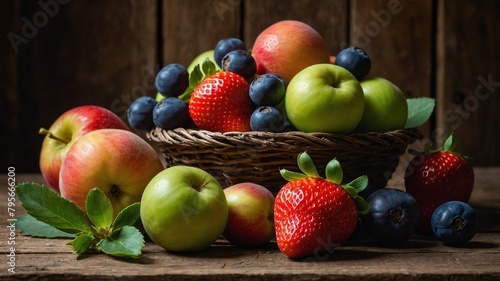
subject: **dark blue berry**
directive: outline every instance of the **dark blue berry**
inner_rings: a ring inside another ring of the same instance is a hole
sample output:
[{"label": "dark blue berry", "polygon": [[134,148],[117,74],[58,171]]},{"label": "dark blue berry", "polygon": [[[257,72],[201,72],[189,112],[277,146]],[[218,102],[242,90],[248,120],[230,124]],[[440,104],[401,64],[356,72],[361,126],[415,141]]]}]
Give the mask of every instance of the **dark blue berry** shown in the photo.
[{"label": "dark blue berry", "polygon": [[230,52],[236,50],[246,50],[245,44],[244,43],[241,39],[235,38],[224,38],[226,39],[221,39],[216,45],[214,49],[214,59],[217,64],[222,68],[222,60],[225,55]]},{"label": "dark blue berry", "polygon": [[237,73],[247,80],[248,80],[254,76],[256,72],[256,62],[252,55],[246,51],[242,50],[235,50],[228,53],[223,57],[222,62],[222,70]]},{"label": "dark blue berry", "polygon": [[147,96],[142,96],[133,101],[129,107],[127,111],[127,116],[130,126],[136,129],[141,130],[148,130],[154,127],[153,118],[153,110],[157,103],[155,99],[151,97]]},{"label": "dark blue berry", "polygon": [[186,90],[189,85],[189,74],[187,70],[184,66],[179,64],[174,63],[164,66],[158,73],[155,80],[155,86],[158,92],[160,92],[163,96],[168,97],[176,97],[182,94]]},{"label": "dark blue berry", "polygon": [[360,81],[367,76],[371,68],[371,60],[365,51],[357,47],[349,47],[344,49],[338,53],[335,60],[335,64],[344,68],[351,72],[356,78]]},{"label": "dark blue berry", "polygon": [[160,101],[156,106],[153,111],[153,120],[155,125],[160,128],[168,130],[180,127],[183,127],[189,122],[190,118],[188,106],[185,102],[175,97],[169,97]]},{"label": "dark blue berry", "polygon": [[250,126],[253,131],[260,131],[273,132],[277,133],[278,132],[282,132],[285,128],[285,124],[283,114],[279,110],[274,107],[268,106],[261,106],[256,109],[252,114],[250,120]]},{"label": "dark blue berry", "polygon": [[397,246],[405,242],[416,232],[420,219],[420,213],[418,204],[414,198],[407,192],[393,188],[382,188],[372,193],[366,200],[370,205],[371,209],[369,213],[361,217],[363,227],[368,235],[381,243],[390,246]]},{"label": "dark blue berry", "polygon": [[285,84],[283,79],[279,76],[275,74],[268,73],[259,76],[252,81],[249,87],[249,93],[250,97],[254,104],[258,106],[262,106],[266,105],[271,106],[277,106],[283,99],[285,95]]},{"label": "dark blue berry", "polygon": [[438,239],[446,244],[452,245],[456,245],[465,243],[472,239],[475,235],[477,230],[477,216],[475,211],[469,204],[459,201],[449,201],[436,208],[431,217],[431,226],[434,233]]}]

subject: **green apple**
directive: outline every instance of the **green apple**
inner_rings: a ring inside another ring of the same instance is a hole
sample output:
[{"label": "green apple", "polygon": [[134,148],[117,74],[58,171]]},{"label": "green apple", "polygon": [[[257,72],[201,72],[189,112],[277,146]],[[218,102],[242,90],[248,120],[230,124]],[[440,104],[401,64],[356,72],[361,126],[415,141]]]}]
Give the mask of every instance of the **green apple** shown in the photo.
[{"label": "green apple", "polygon": [[373,131],[376,132],[385,132],[398,129],[403,129],[406,123],[408,112],[408,108],[406,98],[402,91],[394,84],[389,80],[379,77],[371,77],[362,80],[360,83],[363,89],[365,102],[365,107],[362,119],[355,131],[364,133]]},{"label": "green apple", "polygon": [[144,191],[141,201],[140,214],[144,229],[153,242],[170,251],[177,252],[191,252],[203,250],[208,247],[220,237],[225,228],[228,218],[228,207],[225,195],[221,186],[216,179],[207,172],[199,168],[181,165],[169,167],[156,175],[149,183]]},{"label": "green apple", "polygon": [[341,67],[327,63],[325,64],[317,64],[307,67],[295,75],[288,85],[285,96],[285,109],[288,119],[297,130],[308,132],[349,133],[357,126],[360,121],[363,114],[364,106],[364,102],[363,91],[359,82],[349,71]]},{"label": "green apple", "polygon": [[194,58],[187,68],[188,72],[191,73],[195,66],[199,64],[203,63],[204,60],[208,58],[209,59],[215,64],[217,70],[220,70],[220,68],[216,62],[215,63],[214,54],[214,50],[212,49],[213,50],[208,50],[200,54]]}]

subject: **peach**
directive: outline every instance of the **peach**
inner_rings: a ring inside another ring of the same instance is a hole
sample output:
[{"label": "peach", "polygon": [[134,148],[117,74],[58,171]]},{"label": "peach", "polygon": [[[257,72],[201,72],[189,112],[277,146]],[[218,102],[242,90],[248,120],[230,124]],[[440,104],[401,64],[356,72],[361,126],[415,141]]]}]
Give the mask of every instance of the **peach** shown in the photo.
[{"label": "peach", "polygon": [[326,63],[330,63],[330,55],[328,45],[322,36],[313,28],[307,24],[299,21],[291,20],[286,20],[275,23],[261,32],[256,39],[252,48],[252,52],[257,64],[257,74],[272,73],[278,74],[288,82],[301,70],[313,64]]}]

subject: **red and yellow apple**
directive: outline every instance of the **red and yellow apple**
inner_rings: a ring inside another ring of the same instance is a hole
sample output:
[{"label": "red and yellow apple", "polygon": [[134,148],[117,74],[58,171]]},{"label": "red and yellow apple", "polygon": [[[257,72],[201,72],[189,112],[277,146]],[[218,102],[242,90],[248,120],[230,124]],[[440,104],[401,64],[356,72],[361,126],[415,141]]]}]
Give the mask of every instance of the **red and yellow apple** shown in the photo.
[{"label": "red and yellow apple", "polygon": [[260,33],[253,44],[252,53],[256,61],[257,67],[257,74],[272,73],[279,74],[288,83],[298,72],[307,67],[314,64],[330,62],[330,55],[328,45],[322,36],[313,28],[307,24],[299,21],[291,20],[284,20],[271,25]]},{"label": "red and yellow apple", "polygon": [[224,189],[225,194],[228,206],[228,221],[222,236],[234,245],[253,247],[257,247],[267,244],[275,235],[273,210],[274,212],[274,196],[268,189],[261,185],[248,182],[244,182],[233,185]]},{"label": "red and yellow apple", "polygon": [[61,196],[73,202],[85,212],[85,205],[87,196],[90,190],[96,187],[102,190],[109,198],[113,206],[115,216],[124,208],[133,203],[140,202],[143,192],[150,180],[157,174],[163,170],[163,166],[154,148],[142,138],[130,131],[117,129],[100,129],[88,133],[80,137],[69,149],[61,166],[60,177],[60,188]]},{"label": "red and yellow apple", "polygon": [[69,149],[76,140],[87,133],[98,129],[109,128],[128,130],[127,125],[113,112],[103,107],[92,105],[85,105],[70,109],[58,117],[49,129],[40,128],[39,133],[46,135],[43,141],[40,154],[39,164],[42,175],[49,186],[59,192],[59,174],[61,165]]}]

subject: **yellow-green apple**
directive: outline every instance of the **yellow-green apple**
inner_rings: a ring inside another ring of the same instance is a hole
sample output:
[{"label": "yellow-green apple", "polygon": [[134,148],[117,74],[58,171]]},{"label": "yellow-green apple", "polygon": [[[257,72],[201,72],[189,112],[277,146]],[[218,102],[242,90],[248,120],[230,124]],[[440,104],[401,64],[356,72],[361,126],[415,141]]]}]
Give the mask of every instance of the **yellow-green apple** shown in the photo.
[{"label": "yellow-green apple", "polygon": [[141,202],[140,213],[142,223],[146,232],[153,242],[169,251],[178,252],[190,252],[199,251],[207,248],[219,238],[225,228],[228,218],[228,208],[226,198],[221,186],[216,179],[207,172],[199,168],[180,165],[170,167],[157,174],[149,183],[144,191]]},{"label": "yellow-green apple", "polygon": [[157,174],[163,170],[163,166],[154,148],[142,138],[130,131],[115,129],[100,129],[88,133],[79,138],[70,148],[62,164],[60,174],[60,188],[61,196],[73,202],[85,212],[85,205],[87,196],[90,190],[96,187],[102,190],[108,197],[112,203],[115,216],[124,208],[135,202],[140,202],[144,190],[151,179]]},{"label": "yellow-green apple", "polygon": [[355,131],[358,132],[368,132],[372,131],[379,132],[385,132],[404,128],[406,123],[408,112],[408,107],[405,95],[403,93],[400,88],[387,79],[379,77],[364,78],[360,83],[364,93],[365,106],[363,116]]},{"label": "yellow-green apple", "polygon": [[61,165],[66,155],[68,150],[76,140],[87,133],[98,129],[109,128],[128,130],[127,125],[113,112],[103,107],[92,105],[85,105],[70,109],[58,117],[48,130],[43,128],[38,132],[45,135],[41,148],[39,163],[41,173],[46,183],[54,189],[59,192],[59,174]]},{"label": "yellow-green apple", "polygon": [[322,36],[313,28],[309,25],[300,21],[290,20],[284,20],[273,24],[261,32],[257,37],[253,45],[252,52],[257,64],[257,74],[272,73],[279,74],[288,83],[292,78],[297,73],[308,66],[321,63],[329,63],[330,59],[330,55],[328,45]]},{"label": "yellow-green apple", "polygon": [[236,245],[252,247],[258,247],[266,244],[275,236],[273,210],[274,210],[274,196],[268,189],[261,185],[248,182],[243,182],[231,186],[224,189],[228,206],[228,221],[225,229],[222,235],[230,242]]},{"label": "yellow-green apple", "polygon": [[364,106],[364,100],[363,91],[359,82],[349,71],[339,66],[328,63],[326,64],[318,64],[310,66],[302,70],[290,81],[285,94],[285,111],[290,122],[297,130],[308,132],[349,133],[357,126],[360,121],[363,114]]}]

